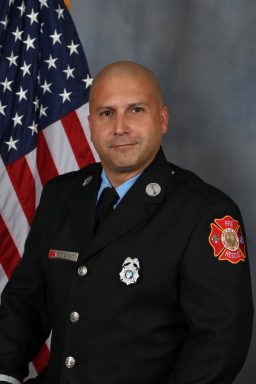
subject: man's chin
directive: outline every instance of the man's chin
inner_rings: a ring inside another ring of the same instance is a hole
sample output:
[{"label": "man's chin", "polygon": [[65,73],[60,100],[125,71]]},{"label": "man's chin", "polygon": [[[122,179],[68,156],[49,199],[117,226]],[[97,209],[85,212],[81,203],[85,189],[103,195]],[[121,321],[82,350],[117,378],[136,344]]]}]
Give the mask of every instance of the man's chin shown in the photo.
[{"label": "man's chin", "polygon": [[116,165],[112,168],[118,173],[124,173],[136,171],[137,168],[138,170],[138,166],[136,164],[130,163],[126,163],[122,162],[124,163],[114,164]]}]

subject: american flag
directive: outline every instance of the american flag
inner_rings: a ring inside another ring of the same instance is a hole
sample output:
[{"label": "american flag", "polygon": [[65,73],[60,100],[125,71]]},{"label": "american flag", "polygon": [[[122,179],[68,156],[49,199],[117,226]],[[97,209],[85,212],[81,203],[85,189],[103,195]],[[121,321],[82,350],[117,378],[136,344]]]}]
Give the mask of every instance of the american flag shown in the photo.
[{"label": "american flag", "polygon": [[[60,174],[80,168],[96,160],[97,155],[90,141],[87,123],[88,107],[88,93],[92,81],[84,53],[65,0],[0,0],[0,166],[0,292],[6,283],[23,254],[24,245],[43,186],[51,178]],[[33,362],[33,369],[39,372],[46,362],[49,351],[47,344],[42,349],[41,355]]]}]

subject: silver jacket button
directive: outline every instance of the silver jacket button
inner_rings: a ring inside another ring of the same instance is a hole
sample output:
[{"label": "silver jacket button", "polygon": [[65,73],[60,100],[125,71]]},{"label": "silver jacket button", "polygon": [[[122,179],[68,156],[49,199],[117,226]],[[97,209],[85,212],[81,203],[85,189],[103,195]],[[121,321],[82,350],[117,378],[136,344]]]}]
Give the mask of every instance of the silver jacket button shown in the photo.
[{"label": "silver jacket button", "polygon": [[73,324],[74,323],[78,322],[80,317],[79,313],[74,311],[75,312],[71,312],[70,315],[70,320]]},{"label": "silver jacket button", "polygon": [[78,275],[82,277],[86,275],[87,274],[87,270],[86,266],[80,266],[78,269]]},{"label": "silver jacket button", "polygon": [[65,360],[65,366],[68,368],[73,368],[75,365],[75,360],[72,356],[68,356]]}]

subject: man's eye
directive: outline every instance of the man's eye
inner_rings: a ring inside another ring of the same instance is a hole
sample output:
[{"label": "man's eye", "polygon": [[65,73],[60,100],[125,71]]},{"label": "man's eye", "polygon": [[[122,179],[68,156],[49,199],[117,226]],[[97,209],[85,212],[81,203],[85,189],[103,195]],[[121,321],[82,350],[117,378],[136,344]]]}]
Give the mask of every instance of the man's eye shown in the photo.
[{"label": "man's eye", "polygon": [[103,111],[100,113],[100,116],[111,116],[112,112],[111,114],[111,111],[107,110]]},{"label": "man's eye", "polygon": [[144,110],[143,109],[143,108],[138,106],[137,107],[133,107],[132,110],[132,112],[138,113]]}]

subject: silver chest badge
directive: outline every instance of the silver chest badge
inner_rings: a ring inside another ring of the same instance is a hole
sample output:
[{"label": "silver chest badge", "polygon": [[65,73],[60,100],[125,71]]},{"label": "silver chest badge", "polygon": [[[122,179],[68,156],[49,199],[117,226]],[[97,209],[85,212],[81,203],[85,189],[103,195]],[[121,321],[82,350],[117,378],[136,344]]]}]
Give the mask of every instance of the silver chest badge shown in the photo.
[{"label": "silver chest badge", "polygon": [[127,285],[133,284],[136,283],[136,282],[139,277],[139,272],[138,274],[140,267],[139,260],[136,258],[133,259],[129,257],[127,258],[126,258],[122,265],[122,270],[119,274],[120,276],[120,280]]}]

